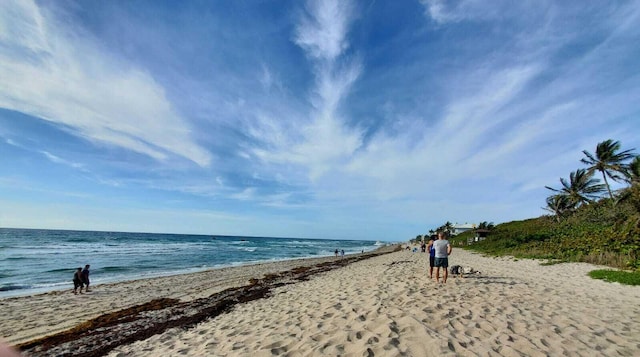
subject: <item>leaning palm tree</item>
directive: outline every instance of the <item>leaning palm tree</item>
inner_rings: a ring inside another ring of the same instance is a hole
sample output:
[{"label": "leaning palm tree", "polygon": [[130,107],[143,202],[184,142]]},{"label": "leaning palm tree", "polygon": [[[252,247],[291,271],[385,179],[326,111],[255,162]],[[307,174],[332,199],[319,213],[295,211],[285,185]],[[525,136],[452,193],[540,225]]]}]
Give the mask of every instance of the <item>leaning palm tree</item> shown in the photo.
[{"label": "leaning palm tree", "polygon": [[628,165],[626,174],[627,178],[627,180],[631,185],[635,185],[640,184],[640,156],[636,156],[630,164]]},{"label": "leaning palm tree", "polygon": [[607,177],[611,178],[614,181],[618,181],[623,180],[626,169],[625,161],[631,160],[634,156],[633,149],[617,152],[620,148],[620,142],[609,139],[597,144],[595,156],[586,150],[582,150],[586,158],[581,159],[582,163],[589,165],[588,169],[588,173],[592,174],[596,171],[601,171],[609,196],[613,203],[613,197]]},{"label": "leaning palm tree", "polygon": [[599,184],[599,180],[592,177],[593,175],[584,169],[579,169],[570,173],[569,181],[563,178],[559,178],[562,185],[562,189],[556,189],[548,186],[544,186],[548,189],[555,192],[560,195],[566,196],[568,201],[573,207],[577,207],[583,204],[591,202],[600,196],[598,195],[605,190],[605,185]]},{"label": "leaning palm tree", "polygon": [[568,196],[560,194],[554,194],[556,195],[549,196],[546,200],[547,206],[542,208],[553,213],[556,217],[556,221],[559,222],[561,217],[565,214],[573,209],[574,207],[569,200]]}]

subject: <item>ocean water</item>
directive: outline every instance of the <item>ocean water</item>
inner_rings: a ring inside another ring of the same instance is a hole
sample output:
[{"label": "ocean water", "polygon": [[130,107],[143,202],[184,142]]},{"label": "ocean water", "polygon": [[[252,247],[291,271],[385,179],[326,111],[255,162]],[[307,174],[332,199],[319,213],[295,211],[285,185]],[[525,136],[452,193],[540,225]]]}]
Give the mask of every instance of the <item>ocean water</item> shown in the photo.
[{"label": "ocean water", "polygon": [[258,237],[164,234],[24,229],[0,228],[0,298],[73,288],[72,277],[76,268],[91,264],[91,284],[130,280],[200,271],[207,269],[263,262],[313,257],[332,256],[336,248],[348,254],[374,250],[385,243],[373,241]]}]

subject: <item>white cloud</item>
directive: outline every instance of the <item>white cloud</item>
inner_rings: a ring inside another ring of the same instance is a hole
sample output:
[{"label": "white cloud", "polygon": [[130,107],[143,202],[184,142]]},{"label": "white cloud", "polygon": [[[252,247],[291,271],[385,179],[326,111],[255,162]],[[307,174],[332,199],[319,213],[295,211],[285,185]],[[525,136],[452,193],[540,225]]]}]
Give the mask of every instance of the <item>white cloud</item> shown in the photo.
[{"label": "white cloud", "polygon": [[449,100],[444,112],[435,125],[427,125],[421,122],[410,124],[401,132],[393,135],[382,132],[378,133],[347,167],[354,175],[372,178],[379,181],[385,188],[380,190],[388,198],[400,196],[425,190],[422,178],[428,177],[432,184],[436,182],[446,185],[446,182],[477,173],[476,168],[488,163],[480,162],[460,164],[471,157],[489,143],[491,157],[507,154],[508,150],[496,150],[496,136],[493,132],[500,122],[511,118],[498,112],[517,98],[522,89],[538,72],[532,65],[495,71],[468,72],[465,79],[451,86]]},{"label": "white cloud", "polygon": [[242,201],[251,201],[255,199],[256,193],[256,188],[254,187],[249,187],[244,189],[240,192],[230,195],[231,198]]},{"label": "white cloud", "polygon": [[17,147],[22,148],[22,146],[18,144],[18,143],[11,139],[8,139],[8,138],[4,141],[9,145]]},{"label": "white cloud", "polygon": [[260,82],[265,90],[266,90],[270,89],[273,85],[274,83],[274,79],[272,74],[268,67],[264,64],[262,66],[262,71],[260,77]]},{"label": "white cloud", "polygon": [[55,163],[66,165],[74,168],[81,169],[85,166],[83,164],[68,161],[68,160],[63,159],[47,151],[41,151],[41,153],[51,161]]},{"label": "white cloud", "polygon": [[348,96],[351,87],[358,78],[362,70],[360,62],[355,59],[345,59],[344,52],[349,46],[347,38],[349,24],[352,18],[352,8],[348,1],[308,1],[307,12],[301,18],[296,30],[295,42],[304,50],[312,62],[316,81],[310,100],[314,109],[307,114],[308,118],[297,118],[295,126],[266,115],[260,116],[258,123],[253,125],[250,131],[252,136],[267,142],[269,148],[254,149],[252,153],[266,162],[281,164],[289,163],[306,167],[309,179],[313,181],[348,159],[361,144],[361,133],[359,129],[349,128],[342,119],[339,110],[340,103]]},{"label": "white cloud", "polygon": [[[357,59],[350,62],[345,50],[336,53],[337,46],[307,46],[308,43],[321,43],[320,36],[301,45],[314,60],[316,80],[311,120],[299,129],[284,126],[277,120],[263,122],[274,133],[273,150],[262,150],[258,153],[265,161],[302,165],[308,169],[313,199],[321,205],[341,205],[347,202],[361,202],[353,210],[365,210],[379,203],[400,210],[402,205],[420,206],[419,202],[480,200],[486,192],[509,192],[510,197],[496,197],[494,204],[506,215],[516,214],[508,200],[523,197],[517,204],[519,212],[534,213],[544,202],[544,186],[579,166],[580,151],[606,138],[614,127],[603,131],[604,116],[630,112],[623,99],[632,97],[636,90],[625,96],[614,92],[598,94],[598,100],[585,96],[584,89],[594,85],[593,79],[602,63],[603,53],[591,53],[570,62],[580,66],[554,67],[560,53],[581,34],[578,30],[555,41],[564,29],[559,18],[553,18],[542,28],[532,28],[525,24],[507,37],[515,42],[498,53],[462,62],[455,71],[444,70],[439,74],[444,84],[440,89],[442,111],[437,116],[429,112],[414,112],[410,115],[421,119],[402,123],[402,129],[382,127],[364,142],[362,131],[345,125],[346,120],[340,109],[352,86],[365,71]],[[501,15],[492,10],[469,11],[484,3],[464,1],[446,12],[445,20],[486,19]],[[482,218],[481,205],[457,204],[449,210]],[[389,114],[391,121],[401,120],[403,108]],[[611,50],[605,46],[596,46],[593,51]],[[570,135],[579,130],[583,140]],[[346,36],[349,27],[340,27]],[[520,16],[512,11],[504,16]],[[615,37],[617,29],[607,29]],[[606,42],[617,43],[619,39],[614,38]],[[621,26],[628,25],[629,21],[621,21]],[[309,20],[299,26],[308,26]]]},{"label": "white cloud", "polygon": [[7,85],[0,88],[0,107],[20,112],[66,126],[71,132],[92,141],[117,146],[162,160],[171,155],[184,157],[202,166],[210,165],[212,158],[208,152],[193,141],[190,126],[175,110],[167,98],[163,89],[150,74],[109,55],[106,50],[91,42],[90,36],[82,34],[79,28],[64,28],[71,25],[60,22],[50,14],[30,1],[0,1],[0,76]]},{"label": "white cloud", "polygon": [[301,17],[299,26],[297,28],[295,39],[296,44],[303,48],[311,58],[332,61],[342,54],[343,51],[348,48],[348,42],[345,36],[348,30],[352,10],[350,1],[329,0],[325,1],[319,1],[316,0],[307,2],[308,16]]},{"label": "white cloud", "polygon": [[[523,9],[535,3],[422,0],[431,26],[398,27],[391,39],[375,36],[369,16],[355,23],[356,10],[350,2],[336,1],[309,1],[287,38],[300,48],[309,66],[299,63],[300,56],[274,56],[266,42],[256,54],[239,46],[229,46],[234,56],[216,50],[219,63],[206,69],[218,79],[193,78],[178,69],[181,107],[191,111],[212,134],[205,139],[226,155],[218,171],[192,175],[193,171],[155,170],[149,175],[120,175],[97,170],[120,191],[133,186],[164,191],[160,200],[149,196],[155,207],[202,198],[207,207],[220,203],[227,211],[251,212],[250,225],[230,224],[198,214],[198,219],[161,213],[148,221],[172,229],[189,221],[239,234],[250,229],[256,234],[300,231],[329,236],[338,231],[361,237],[412,231],[432,222],[518,219],[541,213],[545,188],[579,167],[580,152],[607,138],[620,139],[625,147],[637,147],[639,77],[634,70],[639,31],[637,2],[591,7],[576,13],[577,4],[548,3],[529,13]],[[211,156],[193,141],[189,128],[155,79],[142,68],[121,62],[85,35],[68,26],[52,25],[52,18],[27,1],[0,10],[0,75],[16,85],[0,89],[0,102],[55,122],[96,143],[128,148],[161,161],[180,155],[206,166]],[[67,153],[47,147],[37,150],[54,162],[72,160]],[[241,57],[247,61],[237,71],[226,63]],[[190,41],[194,33],[171,28]],[[172,192],[182,192],[173,202],[164,199]],[[448,25],[446,37],[437,37],[445,33],[432,25]],[[365,41],[351,41],[352,30]],[[364,26],[356,32],[350,28],[355,24]]]},{"label": "white cloud", "polygon": [[442,24],[452,22],[457,22],[465,20],[487,20],[499,17],[501,13],[501,1],[493,1],[489,2],[480,0],[456,0],[452,1],[442,0],[420,0],[425,8],[426,15],[433,19],[437,23]]}]

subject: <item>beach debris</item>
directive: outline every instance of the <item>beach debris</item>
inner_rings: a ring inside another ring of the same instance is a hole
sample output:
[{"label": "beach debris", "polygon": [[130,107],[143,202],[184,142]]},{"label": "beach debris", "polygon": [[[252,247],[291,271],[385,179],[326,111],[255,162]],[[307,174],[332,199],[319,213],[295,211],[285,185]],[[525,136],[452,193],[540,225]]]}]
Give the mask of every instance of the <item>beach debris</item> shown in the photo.
[{"label": "beach debris", "polygon": [[65,331],[53,335],[23,343],[17,346],[25,356],[75,356],[92,357],[103,356],[118,347],[151,337],[172,328],[190,328],[205,320],[213,318],[227,311],[235,305],[263,298],[268,298],[274,288],[300,281],[308,280],[312,275],[342,267],[355,262],[384,254],[391,253],[393,249],[382,249],[362,255],[354,255],[344,259],[320,263],[310,266],[302,266],[278,273],[268,274],[259,279],[255,278],[249,280],[248,285],[227,289],[207,297],[188,301],[182,301],[175,299],[157,299],[125,309],[105,314]]}]

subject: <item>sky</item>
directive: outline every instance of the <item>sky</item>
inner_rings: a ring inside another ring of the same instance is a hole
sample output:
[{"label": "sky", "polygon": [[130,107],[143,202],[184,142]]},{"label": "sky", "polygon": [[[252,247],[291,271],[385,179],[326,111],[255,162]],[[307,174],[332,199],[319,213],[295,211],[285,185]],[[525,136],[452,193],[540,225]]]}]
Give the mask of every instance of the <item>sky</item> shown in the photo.
[{"label": "sky", "polygon": [[56,1],[0,0],[0,227],[401,241],[423,234],[445,223],[505,222],[543,216],[548,186],[560,187],[559,179],[580,168],[583,149],[594,153],[597,143],[609,139],[620,141],[623,149],[640,148],[640,1],[503,1],[459,0],[315,1],[257,0],[235,1]]}]

